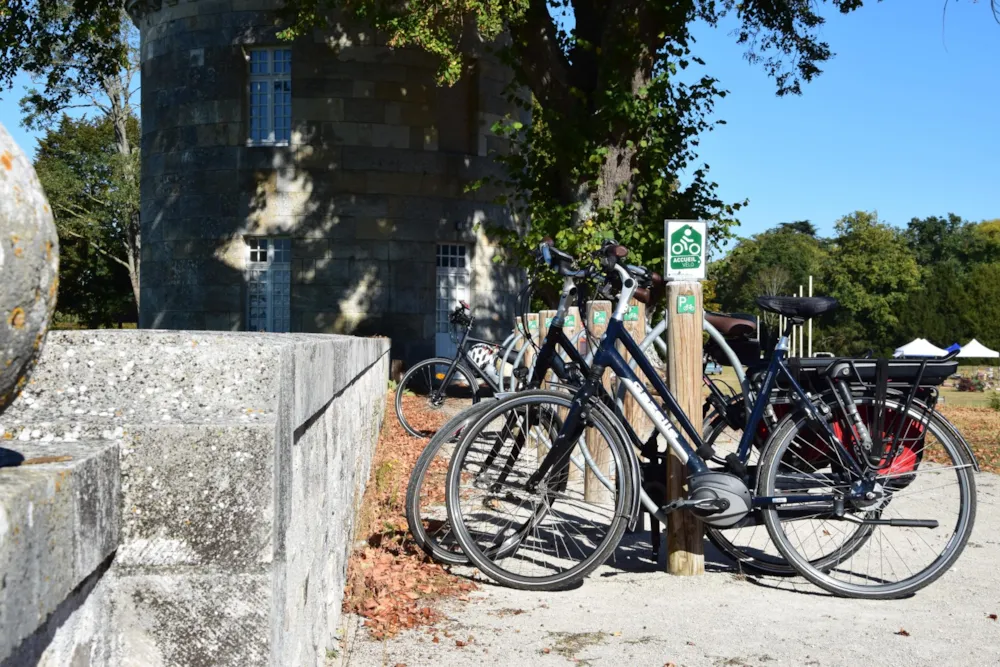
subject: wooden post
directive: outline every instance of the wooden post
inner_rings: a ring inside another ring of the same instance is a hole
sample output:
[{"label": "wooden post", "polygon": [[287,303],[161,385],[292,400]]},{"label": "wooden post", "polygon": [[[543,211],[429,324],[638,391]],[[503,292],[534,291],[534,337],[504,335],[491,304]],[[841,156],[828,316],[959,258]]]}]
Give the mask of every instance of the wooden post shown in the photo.
[{"label": "wooden post", "polygon": [[[674,281],[667,284],[668,329],[667,348],[667,385],[682,409],[696,427],[702,422],[702,347],[703,300],[701,283],[694,281]],[[686,510],[672,512],[668,517],[667,538],[668,557],[667,561],[668,573],[681,575],[696,575],[704,573],[704,550],[702,524]],[[667,461],[667,501],[684,497],[687,474],[686,468],[672,452]]]},{"label": "wooden post", "polygon": [[[590,301],[587,307],[590,331],[594,338],[598,340],[605,334],[613,309],[613,304],[609,301]],[[596,466],[606,477],[609,473],[610,450],[604,440],[591,428],[587,433],[586,444]],[[609,504],[612,500],[610,492],[599,480],[589,466],[586,471],[584,483],[584,495],[585,501],[597,504]],[[611,371],[605,371],[603,378],[603,383],[606,390],[611,392]]]},{"label": "wooden post", "polygon": [[[645,439],[651,433],[652,424],[643,410],[630,395],[626,393],[623,405],[623,414],[641,440]],[[645,305],[633,299],[624,317],[624,327],[636,342],[640,344],[646,336],[646,328]],[[630,357],[619,343],[619,350],[627,362],[632,362]],[[636,373],[645,382],[637,368]]]},{"label": "wooden post", "polygon": [[[575,306],[570,306],[566,312],[563,330],[567,338],[572,341],[574,337],[583,327],[579,307]],[[569,481],[583,481],[585,468],[578,468],[575,464],[570,466],[569,471]],[[577,452],[574,458],[585,467],[586,465],[582,452]],[[565,418],[568,412],[560,410],[560,417]]]},{"label": "wooden post", "polygon": [[[539,322],[538,326],[539,336],[539,340],[544,341],[546,337],[550,325],[557,311],[553,310],[543,310],[538,313],[538,318]],[[545,377],[539,379],[541,383],[539,388],[548,389],[548,379],[552,373],[547,373]]]},{"label": "wooden post", "polygon": [[[539,315],[535,313],[528,313],[526,317],[528,329],[527,335],[536,345],[540,345],[539,332]],[[535,348],[526,342],[528,348],[523,358],[523,362],[526,368],[530,369],[534,363],[535,355]]]}]

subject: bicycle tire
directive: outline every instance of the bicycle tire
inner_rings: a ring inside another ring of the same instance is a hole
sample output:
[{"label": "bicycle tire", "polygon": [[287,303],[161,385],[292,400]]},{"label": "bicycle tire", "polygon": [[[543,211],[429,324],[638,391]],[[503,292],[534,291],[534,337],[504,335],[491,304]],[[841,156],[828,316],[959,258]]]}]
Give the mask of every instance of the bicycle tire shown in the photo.
[{"label": "bicycle tire", "polygon": [[[611,459],[619,472],[615,477],[616,491],[608,527],[591,554],[567,569],[552,575],[537,577],[514,573],[499,565],[497,561],[513,557],[517,552],[506,552],[502,545],[500,554],[483,549],[471,533],[463,513],[463,475],[471,475],[471,464],[466,466],[466,456],[482,430],[503,413],[525,406],[525,413],[530,419],[529,409],[538,409],[542,415],[540,405],[548,405],[552,415],[571,407],[574,398],[563,393],[541,390],[525,392],[503,400],[486,410],[477,422],[463,433],[449,464],[447,502],[449,519],[457,539],[468,559],[494,581],[511,588],[542,591],[558,590],[572,585],[581,580],[606,560],[618,545],[630,519],[629,514],[633,496],[632,477],[626,469],[630,461],[619,431],[601,410],[590,411],[588,424],[596,427],[609,445]],[[534,541],[539,541],[539,535],[534,513],[527,523]],[[546,517],[551,511],[554,496],[545,497]],[[520,450],[513,455],[515,459],[521,456]],[[495,481],[488,486],[492,490],[496,485]],[[508,469],[500,474],[507,477]],[[524,530],[524,525],[513,534]]]},{"label": "bicycle tire", "polygon": [[[405,373],[398,384],[395,397],[395,409],[398,420],[405,431],[412,436],[422,438],[431,438],[435,432],[428,429],[418,430],[411,424],[404,414],[404,405],[407,392],[414,393],[410,386],[411,382],[418,381],[424,379],[417,373],[435,365],[447,368],[453,363],[455,359],[439,357],[432,357],[416,364]],[[449,381],[449,386],[454,383],[458,374],[464,376],[470,396],[464,399],[471,405],[478,403],[480,399],[479,392],[479,382],[477,374],[460,361]],[[427,370],[429,376],[435,374],[433,370]],[[443,404],[433,409],[444,409]]]},{"label": "bicycle tire", "polygon": [[[959,510],[953,534],[948,538],[942,551],[925,567],[916,574],[897,582],[886,583],[884,565],[874,585],[865,585],[837,580],[832,573],[843,568],[844,558],[825,571],[816,568],[800,553],[782,529],[777,508],[765,508],[761,510],[772,541],[796,570],[812,583],[837,596],[864,599],[895,599],[908,596],[932,583],[948,571],[963,551],[974,525],[976,510],[975,480],[972,472],[974,465],[961,442],[957,441],[948,426],[935,419],[934,413],[912,408],[902,414],[900,403],[887,399],[884,404],[887,409],[923,424],[923,436],[932,435],[956,464],[954,468],[944,467],[943,472],[954,470],[959,492]],[[802,417],[784,420],[767,445],[761,459],[762,472],[759,477],[757,493],[762,496],[775,495],[775,481],[784,456],[807,420]],[[903,488],[907,488],[929,463],[919,463],[901,477],[911,477]],[[879,519],[895,498],[899,490],[894,490],[876,511]],[[875,401],[869,397],[860,397],[855,404],[872,405]],[[878,540],[870,537],[865,546],[874,545]],[[851,567],[856,553],[852,553],[846,566]],[[928,471],[933,472],[935,463],[931,463]],[[929,506],[938,509],[939,503]],[[907,569],[912,575],[912,570],[907,564]],[[926,546],[931,546],[921,538]]]},{"label": "bicycle tire", "polygon": [[[406,503],[406,514],[408,526],[413,540],[429,557],[440,563],[452,565],[464,565],[470,562],[455,540],[444,507],[444,523],[431,529],[424,522],[439,521],[438,517],[426,518],[420,502],[425,495],[424,485],[427,481],[427,473],[445,445],[456,442],[461,432],[471,424],[475,422],[491,404],[485,401],[474,405],[452,418],[431,438],[418,459],[411,474],[407,488]],[[451,453],[447,452],[447,458],[450,462]]]}]

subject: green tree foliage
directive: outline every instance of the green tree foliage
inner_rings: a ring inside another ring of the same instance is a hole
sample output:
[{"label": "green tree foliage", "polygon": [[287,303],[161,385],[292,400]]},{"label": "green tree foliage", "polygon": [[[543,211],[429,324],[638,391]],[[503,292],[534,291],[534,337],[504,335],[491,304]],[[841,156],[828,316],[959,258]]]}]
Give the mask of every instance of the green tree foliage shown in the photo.
[{"label": "green tree foliage", "polygon": [[957,310],[960,314],[956,329],[962,329],[967,335],[959,339],[963,344],[969,338],[974,337],[991,349],[1000,349],[1000,261],[974,265],[968,272],[954,296],[958,304]]},{"label": "green tree foliage", "polygon": [[[992,349],[1000,348],[1000,220],[971,223],[953,214],[911,220],[903,231],[879,221],[873,213],[856,212],[837,221],[833,238],[817,238],[802,223],[782,223],[769,231],[737,242],[726,257],[712,264],[709,269],[722,310],[759,312],[753,300],[760,294],[791,294],[813,274],[816,293],[837,297],[842,307],[835,314],[815,322],[815,348],[840,354],[858,354],[870,350],[883,355],[915,337],[923,337],[943,346],[976,338]],[[775,318],[762,313],[765,324],[773,325]]]},{"label": "green tree foliage", "polygon": [[104,77],[127,66],[129,55],[128,44],[121,39],[122,32],[129,29],[129,19],[123,12],[123,0],[0,0],[0,88],[8,90],[15,75],[22,71],[45,81],[36,101],[38,110],[42,112],[56,112],[72,102],[79,92],[100,87]]},{"label": "green tree foliage", "polygon": [[797,294],[799,285],[807,285],[809,276],[819,277],[827,255],[818,239],[811,234],[803,233],[800,227],[783,224],[772,230],[756,235],[737,244],[724,261],[713,264],[712,275],[717,283],[716,291],[721,302],[729,309],[750,312],[757,310],[754,299],[761,295],[786,295]]},{"label": "green tree foliage", "polygon": [[118,186],[111,195],[118,198],[117,206],[132,207],[130,215],[119,214],[126,261],[136,305],[140,297],[141,232],[139,221],[138,193],[140,176],[138,139],[128,129],[136,116],[132,103],[139,68],[138,33],[125,13],[122,0],[25,0],[0,1],[0,81],[8,86],[18,70],[28,73],[35,84],[20,101],[23,124],[32,129],[51,130],[65,111],[72,109],[78,113],[95,114],[110,121],[119,158],[116,162]]},{"label": "green tree foliage", "polygon": [[[126,249],[130,217],[138,208],[138,190],[124,172],[137,165],[122,165],[124,158],[118,153],[114,123],[107,117],[94,120],[63,118],[40,141],[34,165],[53,211],[60,240],[60,290],[56,313],[60,318],[79,321],[89,327],[107,326],[123,320],[134,321],[136,316],[136,302],[132,291]],[[138,142],[139,122],[133,117],[126,128],[133,141]]]},{"label": "green tree foliage", "polygon": [[[878,220],[874,213],[858,211],[842,218],[835,225],[837,235],[834,246],[827,260],[824,279],[827,293],[839,300],[842,309],[838,316],[842,344],[847,346],[849,352],[859,352],[870,344],[877,351],[885,351],[894,347],[898,337],[899,313],[909,294],[919,284],[920,274],[917,262],[902,233],[897,229]],[[851,332],[858,332],[866,337],[852,340]]]}]

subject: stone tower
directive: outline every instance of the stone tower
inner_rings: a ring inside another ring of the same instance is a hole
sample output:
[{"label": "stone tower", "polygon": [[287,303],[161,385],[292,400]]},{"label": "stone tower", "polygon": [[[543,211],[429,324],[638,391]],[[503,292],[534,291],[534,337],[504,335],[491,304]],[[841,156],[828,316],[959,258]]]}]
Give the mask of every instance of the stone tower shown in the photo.
[{"label": "stone tower", "polygon": [[395,355],[411,361],[448,349],[444,315],[461,299],[469,300],[485,335],[501,336],[511,325],[511,305],[518,286],[517,274],[493,262],[493,248],[473,225],[483,220],[509,222],[509,212],[491,203],[489,193],[465,194],[464,185],[497,168],[488,154],[496,145],[489,126],[510,109],[502,94],[509,73],[487,57],[476,58],[457,86],[442,89],[434,86],[435,59],[419,51],[389,49],[369,30],[344,28],[285,43],[276,37],[278,0],[131,0],[128,8],[141,32],[142,88],[142,254],[140,326],[153,328],[327,332],[391,336]]}]

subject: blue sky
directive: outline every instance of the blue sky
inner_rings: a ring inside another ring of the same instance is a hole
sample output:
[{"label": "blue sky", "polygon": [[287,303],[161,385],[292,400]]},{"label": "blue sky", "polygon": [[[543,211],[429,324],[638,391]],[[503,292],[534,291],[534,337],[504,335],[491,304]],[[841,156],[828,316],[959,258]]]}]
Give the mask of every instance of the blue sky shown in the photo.
[{"label": "blue sky", "polygon": [[[720,79],[730,94],[717,105],[716,114],[728,123],[703,138],[700,152],[726,201],[749,199],[751,204],[741,212],[740,236],[761,232],[784,220],[809,219],[828,235],[836,218],[857,209],[875,210],[890,223],[903,226],[911,218],[953,212],[972,220],[1000,217],[1000,69],[1000,26],[993,19],[986,2],[952,1],[942,21],[943,0],[885,0],[846,16],[831,14],[822,34],[837,54],[801,97],[776,98],[773,85],[760,68],[747,64],[726,25],[718,29],[699,26],[697,51],[707,62],[706,72]],[[21,127],[17,102],[28,77],[18,77],[16,88],[1,95],[0,121],[30,155],[34,153],[36,140]]]},{"label": "blue sky", "polygon": [[1000,217],[1000,29],[986,3],[952,2],[942,22],[943,0],[886,0],[845,16],[831,14],[821,34],[837,55],[799,97],[776,98],[773,83],[760,68],[748,64],[726,29],[699,28],[697,50],[707,62],[705,72],[718,78],[730,94],[716,106],[716,115],[728,122],[702,139],[700,154],[728,202],[749,198],[751,204],[741,212],[741,237],[762,231],[782,221],[809,219],[828,235],[836,218],[857,209],[877,210],[880,218],[901,227],[912,218],[953,212],[972,220]]}]

